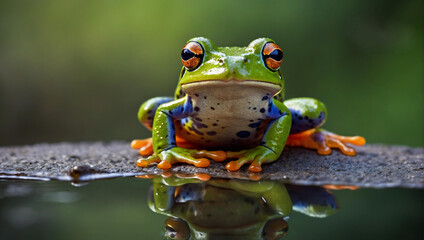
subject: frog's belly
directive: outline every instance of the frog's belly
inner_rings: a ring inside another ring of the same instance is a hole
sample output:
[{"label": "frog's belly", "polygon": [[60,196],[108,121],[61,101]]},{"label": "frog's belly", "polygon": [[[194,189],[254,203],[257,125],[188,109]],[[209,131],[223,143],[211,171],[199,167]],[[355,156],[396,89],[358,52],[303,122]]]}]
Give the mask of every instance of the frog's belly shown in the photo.
[{"label": "frog's belly", "polygon": [[250,87],[230,86],[223,85],[219,87],[210,87],[203,90],[198,90],[191,94],[193,103],[194,115],[181,120],[177,129],[180,129],[178,135],[197,145],[202,147],[228,149],[233,149],[249,147],[259,145],[261,141],[267,122],[266,117],[269,104],[269,100],[273,95],[266,88],[262,89],[254,86]]},{"label": "frog's belly", "polygon": [[[183,138],[198,146],[210,148],[231,149],[237,149],[259,145],[265,129],[264,125],[264,121],[253,120],[257,122],[246,121],[245,119],[235,118],[234,119],[222,118],[215,116],[211,119],[200,122],[195,119],[186,119],[182,120],[181,131],[178,132],[178,136]],[[252,124],[257,127],[248,126]],[[201,117],[196,118],[201,120]]]}]

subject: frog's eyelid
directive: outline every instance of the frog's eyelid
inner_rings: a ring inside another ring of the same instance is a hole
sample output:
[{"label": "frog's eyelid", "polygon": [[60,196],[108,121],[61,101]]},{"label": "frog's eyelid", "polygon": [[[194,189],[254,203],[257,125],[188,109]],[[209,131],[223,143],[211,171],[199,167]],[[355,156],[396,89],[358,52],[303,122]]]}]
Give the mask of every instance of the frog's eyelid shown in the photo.
[{"label": "frog's eyelid", "polygon": [[[184,48],[185,48],[191,44],[189,43],[193,43],[197,45],[193,45],[197,47],[200,46],[200,49],[199,49],[201,52],[202,53],[197,55],[203,55],[205,52],[205,50],[202,44],[198,42],[194,41],[191,41],[187,43]],[[197,54],[195,51],[193,53]],[[189,48],[188,49],[191,51]]]}]

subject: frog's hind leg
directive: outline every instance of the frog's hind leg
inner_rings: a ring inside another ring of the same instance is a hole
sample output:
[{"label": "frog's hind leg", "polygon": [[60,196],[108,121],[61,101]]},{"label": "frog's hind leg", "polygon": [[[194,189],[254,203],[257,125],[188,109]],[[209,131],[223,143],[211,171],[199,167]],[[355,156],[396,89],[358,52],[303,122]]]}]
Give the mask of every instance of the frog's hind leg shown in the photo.
[{"label": "frog's hind leg", "polygon": [[155,113],[159,106],[162,104],[170,102],[174,100],[172,97],[156,97],[148,100],[141,105],[138,112],[138,118],[141,123],[147,128],[150,130],[152,129]]},{"label": "frog's hind leg", "polygon": [[311,98],[295,98],[284,101],[284,103],[290,111],[292,116],[292,124],[290,134],[295,134],[303,132],[309,130],[318,128],[324,124],[327,115],[327,111],[325,105],[321,102],[315,99]]},{"label": "frog's hind leg", "polygon": [[286,144],[288,146],[298,146],[317,150],[318,154],[325,155],[331,154],[333,148],[338,148],[343,154],[351,156],[355,156],[357,151],[353,148],[346,145],[347,144],[357,145],[360,146],[365,144],[365,139],[360,136],[354,136],[350,137],[342,136],[326,131],[322,129],[312,129],[297,134],[293,134],[288,137]]},{"label": "frog's hind leg", "polygon": [[339,148],[345,155],[356,156],[356,150],[346,145],[347,144],[360,145],[365,145],[365,139],[359,136],[349,137],[341,136],[318,128],[322,126],[326,120],[327,112],[325,105],[321,102],[312,98],[296,98],[285,101],[284,104],[290,109],[292,116],[292,125],[290,134],[285,145],[292,146],[298,146],[307,148],[316,149],[319,154],[323,155],[327,155],[332,152],[331,148]]},{"label": "frog's hind leg", "polygon": [[[167,103],[173,101],[173,97],[157,97],[148,100],[141,105],[138,112],[138,119],[147,129],[151,130],[153,125],[154,116],[157,109],[161,104]],[[152,138],[145,139],[136,139],[131,142],[131,147],[134,149],[138,149],[140,154],[144,156],[148,156],[153,154],[153,147]]]}]

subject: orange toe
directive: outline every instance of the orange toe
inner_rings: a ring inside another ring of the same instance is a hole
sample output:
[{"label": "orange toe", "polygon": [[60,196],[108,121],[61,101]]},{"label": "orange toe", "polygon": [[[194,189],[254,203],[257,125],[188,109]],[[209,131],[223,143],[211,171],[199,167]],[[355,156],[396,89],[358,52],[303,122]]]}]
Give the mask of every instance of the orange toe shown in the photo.
[{"label": "orange toe", "polygon": [[352,137],[352,142],[350,143],[361,146],[364,145],[365,145],[366,141],[364,137],[358,136],[354,136],[356,137]]},{"label": "orange toe", "polygon": [[133,149],[137,149],[141,147],[142,145],[142,140],[134,140],[131,142],[131,146]]},{"label": "orange toe", "polygon": [[153,154],[154,153],[152,144],[151,146],[149,146],[141,147],[139,150],[139,154],[143,156],[149,156]]},{"label": "orange toe", "polygon": [[258,181],[261,180],[262,176],[261,174],[254,172],[253,172],[249,175],[249,179],[254,181]]},{"label": "orange toe", "polygon": [[209,174],[205,173],[196,173],[195,176],[196,178],[202,181],[208,181],[211,177]]},{"label": "orange toe", "polygon": [[168,161],[162,160],[157,166],[158,168],[163,169],[170,169],[172,165]]},{"label": "orange toe", "polygon": [[343,154],[350,156],[354,156],[356,155],[356,151],[354,149],[347,146],[339,140],[337,139],[328,139],[327,142],[329,146],[333,148],[337,148],[341,150]]},{"label": "orange toe", "polygon": [[262,171],[262,167],[257,163],[253,162],[249,167],[249,171],[257,173]]},{"label": "orange toe", "polygon": [[138,149],[142,147],[150,144],[151,146],[152,142],[152,138],[148,138],[146,139],[136,139],[131,142],[131,147],[134,149]]},{"label": "orange toe", "polygon": [[338,135],[324,130],[316,129],[312,129],[301,133],[290,135],[287,140],[286,145],[291,146],[298,146],[317,150],[318,154],[323,155],[328,155],[332,153],[332,148],[336,148],[340,150],[343,154],[350,156],[355,156],[357,151],[353,148],[348,146],[347,144],[359,145],[365,145],[365,138],[359,136],[349,137]]},{"label": "orange toe", "polygon": [[210,161],[208,159],[204,158],[199,158],[201,159],[197,159],[197,160],[194,164],[194,166],[199,167],[206,167],[210,165]]},{"label": "orange toe", "polygon": [[341,150],[343,154],[350,156],[355,156],[356,154],[356,150],[352,148],[344,146],[341,146],[340,149]]},{"label": "orange toe", "polygon": [[132,141],[131,143],[131,147],[134,149],[139,149],[139,154],[143,156],[149,156],[153,154],[153,145],[152,138],[147,138],[149,139],[142,139],[144,140],[137,139]]},{"label": "orange toe", "polygon": [[226,167],[227,170],[232,171],[236,171],[240,169],[241,165],[242,164],[240,164],[236,161],[232,161],[228,163],[227,163],[225,167]]},{"label": "orange toe", "polygon": [[331,154],[332,151],[330,147],[326,146],[319,146],[317,150],[318,154],[323,155],[327,155]]},{"label": "orange toe", "polygon": [[211,158],[215,161],[221,162],[222,161],[226,160],[227,158],[225,151],[209,151],[210,155],[210,159]]},{"label": "orange toe", "polygon": [[138,159],[136,165],[139,167],[147,167],[149,164],[149,162],[143,159],[139,159],[139,161]]}]

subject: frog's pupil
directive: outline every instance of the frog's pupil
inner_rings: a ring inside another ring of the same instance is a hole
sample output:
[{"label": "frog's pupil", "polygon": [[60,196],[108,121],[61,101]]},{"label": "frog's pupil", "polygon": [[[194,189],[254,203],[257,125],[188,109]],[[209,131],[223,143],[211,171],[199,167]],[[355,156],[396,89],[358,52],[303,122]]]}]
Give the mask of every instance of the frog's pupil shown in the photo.
[{"label": "frog's pupil", "polygon": [[282,51],[278,49],[274,49],[269,55],[270,57],[276,61],[281,61],[283,57],[283,55]]},{"label": "frog's pupil", "polygon": [[186,61],[190,59],[196,55],[191,51],[188,49],[184,48],[181,53],[181,56],[184,61]]}]

